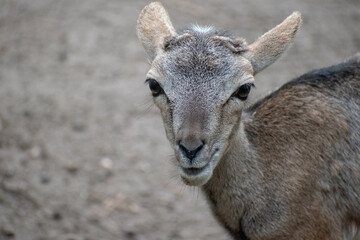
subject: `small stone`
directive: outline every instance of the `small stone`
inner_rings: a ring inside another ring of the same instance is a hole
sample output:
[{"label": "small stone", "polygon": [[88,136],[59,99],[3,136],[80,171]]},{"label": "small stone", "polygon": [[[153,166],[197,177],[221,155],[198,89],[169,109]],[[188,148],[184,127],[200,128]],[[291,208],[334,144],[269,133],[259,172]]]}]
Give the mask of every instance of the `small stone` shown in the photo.
[{"label": "small stone", "polygon": [[40,176],[40,182],[43,184],[48,184],[51,180],[49,176],[47,175],[44,175]]},{"label": "small stone", "polygon": [[136,232],[131,230],[126,230],[128,231],[124,231],[124,233],[126,237],[126,238],[131,239],[135,239],[136,237]]},{"label": "small stone", "polygon": [[39,158],[41,156],[42,152],[40,147],[39,146],[35,146],[31,148],[30,151],[30,155],[34,158]]},{"label": "small stone", "polygon": [[69,173],[73,174],[77,173],[78,170],[78,166],[74,164],[69,164],[64,167],[66,171],[67,170]]},{"label": "small stone", "polygon": [[32,115],[32,113],[30,109],[24,109],[23,111],[23,115],[26,117],[31,117]]},{"label": "small stone", "polygon": [[13,229],[6,227],[5,228],[1,228],[0,231],[0,237],[1,235],[6,237],[9,238],[13,238],[15,237],[15,233]]},{"label": "small stone", "polygon": [[114,165],[112,160],[109,158],[104,157],[104,158],[101,159],[100,163],[102,167],[109,170],[113,168],[113,164]]},{"label": "small stone", "polygon": [[14,177],[15,175],[15,171],[14,167],[9,167],[11,166],[7,167],[3,173],[2,173],[5,178],[9,179]]},{"label": "small stone", "polygon": [[54,212],[52,216],[55,221],[59,221],[62,220],[62,215],[58,212]]},{"label": "small stone", "polygon": [[73,131],[78,132],[84,132],[86,130],[86,126],[84,124],[80,123],[75,123],[72,127]]},{"label": "small stone", "polygon": [[30,149],[31,147],[31,143],[28,141],[20,141],[19,146],[20,149],[24,151],[26,151]]}]

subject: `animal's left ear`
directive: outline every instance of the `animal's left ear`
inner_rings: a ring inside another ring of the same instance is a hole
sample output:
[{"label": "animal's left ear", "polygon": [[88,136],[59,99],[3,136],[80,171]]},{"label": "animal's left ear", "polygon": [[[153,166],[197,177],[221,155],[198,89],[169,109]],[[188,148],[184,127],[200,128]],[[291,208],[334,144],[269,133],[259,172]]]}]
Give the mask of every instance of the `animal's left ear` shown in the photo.
[{"label": "animal's left ear", "polygon": [[153,2],[146,6],[141,12],[138,19],[137,24],[137,31],[138,37],[142,43],[147,53],[152,60],[160,53],[164,50],[164,42],[165,38],[169,37],[176,36],[176,32],[170,20],[169,16],[167,12],[160,2]]},{"label": "animal's left ear", "polygon": [[241,55],[248,59],[251,63],[255,74],[262,70],[271,64],[280,57],[283,52],[290,46],[297,32],[301,25],[302,21],[301,12],[294,12],[288,17],[280,24],[263,35],[253,43],[248,46],[248,50]]}]

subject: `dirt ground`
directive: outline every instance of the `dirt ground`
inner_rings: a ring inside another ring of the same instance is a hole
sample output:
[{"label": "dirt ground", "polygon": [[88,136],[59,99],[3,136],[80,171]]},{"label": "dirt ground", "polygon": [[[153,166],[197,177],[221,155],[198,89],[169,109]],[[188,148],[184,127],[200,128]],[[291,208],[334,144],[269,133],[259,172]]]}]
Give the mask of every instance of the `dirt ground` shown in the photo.
[{"label": "dirt ground", "polygon": [[[166,138],[158,111],[152,106],[149,91],[143,83],[148,67],[143,50],[136,37],[135,26],[139,11],[150,1],[136,0],[0,0],[0,240],[35,240],[155,240],[182,239],[203,240],[208,239],[229,240],[228,236],[213,219],[198,188],[185,187],[180,181],[170,160],[172,152]],[[302,29],[293,46],[281,60],[257,76],[256,90],[252,92],[251,101],[263,96],[287,81],[309,70],[337,63],[360,50],[360,0],[283,1],[279,0],[262,1],[258,0],[166,0],[164,2],[176,27],[180,28],[193,23],[216,26],[232,30],[236,35],[245,37],[250,43],[267,30],[279,23],[295,9],[303,13],[304,21]]]}]

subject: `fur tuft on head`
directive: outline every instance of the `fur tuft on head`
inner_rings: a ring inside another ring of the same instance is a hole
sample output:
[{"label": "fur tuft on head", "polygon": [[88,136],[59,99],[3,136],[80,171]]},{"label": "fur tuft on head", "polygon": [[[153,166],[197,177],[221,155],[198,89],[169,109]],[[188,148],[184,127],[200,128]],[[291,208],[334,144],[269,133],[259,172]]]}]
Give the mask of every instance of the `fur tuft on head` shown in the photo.
[{"label": "fur tuft on head", "polygon": [[216,29],[212,26],[200,26],[196,24],[195,24],[191,26],[190,29],[191,30],[197,33],[204,34],[206,34],[210,32],[212,32]]},{"label": "fur tuft on head", "polygon": [[212,38],[216,41],[218,41],[231,50],[235,53],[242,53],[248,50],[246,41],[242,38],[233,39],[228,37],[220,36],[215,36]]}]

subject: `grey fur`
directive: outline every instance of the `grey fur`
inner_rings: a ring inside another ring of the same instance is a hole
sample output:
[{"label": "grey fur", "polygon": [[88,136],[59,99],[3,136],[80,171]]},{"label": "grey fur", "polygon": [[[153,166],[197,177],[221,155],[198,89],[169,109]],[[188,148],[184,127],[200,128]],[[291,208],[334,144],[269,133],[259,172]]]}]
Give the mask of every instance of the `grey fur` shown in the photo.
[{"label": "grey fur", "polygon": [[[139,36],[153,61],[147,78],[155,79],[163,89],[162,93],[154,97],[154,101],[161,111],[167,136],[175,152],[181,177],[186,184],[200,186],[208,199],[214,215],[235,239],[249,239],[254,240],[281,239],[359,239],[360,209],[360,53],[341,64],[308,73],[292,81],[259,102],[247,108],[246,103],[233,95],[241,85],[254,82],[254,74],[275,61],[291,42],[301,22],[300,13],[295,13],[278,26],[264,35],[254,43],[249,45],[242,39],[236,39],[226,32],[217,30],[211,27],[203,28],[196,26],[175,34],[166,12],[159,3],[151,3],[140,15],[138,25]],[[152,36],[151,21],[155,21],[154,26],[165,29],[159,38]],[[183,154],[182,147],[190,150],[200,149],[192,160]],[[157,17],[156,12],[150,9],[161,9],[162,15]]]}]

